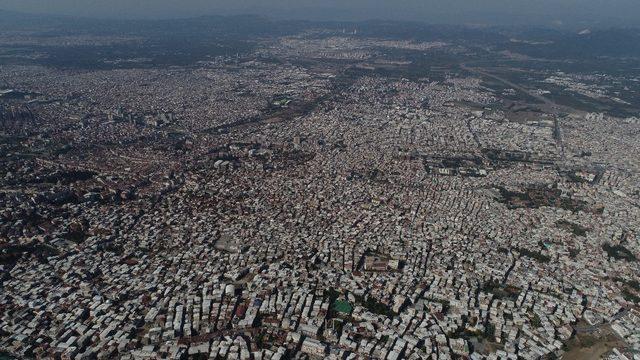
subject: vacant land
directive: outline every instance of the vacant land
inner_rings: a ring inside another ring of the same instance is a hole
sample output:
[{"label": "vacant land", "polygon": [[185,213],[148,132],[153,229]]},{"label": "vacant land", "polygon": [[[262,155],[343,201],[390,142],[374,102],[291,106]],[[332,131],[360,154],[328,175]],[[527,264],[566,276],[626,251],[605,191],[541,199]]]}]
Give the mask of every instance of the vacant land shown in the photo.
[{"label": "vacant land", "polygon": [[563,359],[568,360],[595,360],[599,359],[614,348],[626,346],[625,342],[618,338],[611,330],[608,326],[596,332],[588,334],[578,334],[568,341],[567,346],[569,350],[564,354]]}]

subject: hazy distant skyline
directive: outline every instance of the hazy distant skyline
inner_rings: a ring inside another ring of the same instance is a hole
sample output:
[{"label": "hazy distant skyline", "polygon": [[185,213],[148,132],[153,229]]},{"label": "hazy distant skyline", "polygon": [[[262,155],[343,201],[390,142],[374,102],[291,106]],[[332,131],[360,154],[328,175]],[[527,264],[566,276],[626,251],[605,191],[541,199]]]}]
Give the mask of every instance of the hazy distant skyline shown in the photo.
[{"label": "hazy distant skyline", "polygon": [[24,12],[108,18],[160,18],[187,17],[200,15],[263,14],[276,17],[319,20],[355,20],[378,19],[407,20],[447,23],[554,24],[562,23],[616,25],[640,25],[640,0],[431,0],[314,0],[129,0],[0,0],[0,8],[4,9]]}]

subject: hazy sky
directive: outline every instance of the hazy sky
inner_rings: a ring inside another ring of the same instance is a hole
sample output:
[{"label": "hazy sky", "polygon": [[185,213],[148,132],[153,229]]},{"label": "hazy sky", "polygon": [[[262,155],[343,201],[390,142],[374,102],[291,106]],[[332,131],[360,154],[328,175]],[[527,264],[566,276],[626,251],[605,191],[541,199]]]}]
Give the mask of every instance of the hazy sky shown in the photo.
[{"label": "hazy sky", "polygon": [[618,20],[622,23],[640,23],[640,0],[0,0],[0,8],[29,12],[48,13],[97,17],[140,18],[153,18],[182,17],[209,14],[251,13],[285,17],[335,20],[390,19],[424,20],[430,22],[484,23],[491,22],[514,23],[531,21],[542,23],[582,21],[586,22],[615,24]]}]

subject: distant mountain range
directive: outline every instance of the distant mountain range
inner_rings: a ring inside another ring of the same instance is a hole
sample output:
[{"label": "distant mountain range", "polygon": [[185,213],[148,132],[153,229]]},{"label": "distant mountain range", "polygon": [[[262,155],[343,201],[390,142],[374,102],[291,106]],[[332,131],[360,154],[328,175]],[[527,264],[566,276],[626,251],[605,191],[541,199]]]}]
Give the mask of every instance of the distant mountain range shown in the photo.
[{"label": "distant mountain range", "polygon": [[[400,21],[415,21],[433,24],[478,25],[487,26],[538,26],[570,30],[594,29],[616,27],[640,27],[640,16],[629,14],[625,17],[613,17],[600,14],[580,14],[560,10],[552,15],[544,14],[517,12],[506,10],[461,10],[453,12],[433,11],[419,11],[413,12],[401,7],[388,12],[376,11],[364,11],[356,7],[345,6],[340,8],[319,5],[309,6],[275,7],[263,6],[220,10],[213,14],[204,13],[204,15],[225,16],[257,15],[279,20],[297,20],[343,22],[362,21],[378,19]],[[32,14],[0,9],[0,18],[4,24],[0,25],[45,21],[68,21],[72,19],[78,21],[84,18],[56,15]],[[136,14],[126,14],[122,16],[111,15],[111,19],[143,21],[169,19],[186,19],[195,17],[192,13],[185,12],[164,17],[158,13],[136,18]],[[97,18],[83,19],[94,22]],[[109,19],[108,16],[101,19]]]},{"label": "distant mountain range", "polygon": [[440,40],[463,40],[492,45],[513,52],[541,58],[576,58],[609,56],[618,57],[640,57],[640,28],[613,28],[583,27],[577,28],[555,27],[464,25],[434,25],[423,22],[381,20],[355,21],[328,21],[286,20],[276,17],[249,15],[219,16],[203,16],[190,18],[133,20],[97,19],[63,16],[50,16],[29,14],[0,10],[0,31],[29,30],[49,35],[56,34],[131,35],[155,39],[193,39],[202,38],[241,39],[250,40],[257,36],[276,36],[298,33],[302,31],[319,27],[330,28],[358,28],[360,36],[385,37],[425,41]]}]

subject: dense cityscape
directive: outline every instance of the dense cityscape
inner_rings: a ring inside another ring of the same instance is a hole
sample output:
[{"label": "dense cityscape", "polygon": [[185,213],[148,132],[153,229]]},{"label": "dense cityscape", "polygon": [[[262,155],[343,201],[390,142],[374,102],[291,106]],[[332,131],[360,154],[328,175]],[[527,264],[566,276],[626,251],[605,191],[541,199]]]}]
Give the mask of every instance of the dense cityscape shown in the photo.
[{"label": "dense cityscape", "polygon": [[3,30],[0,37],[0,269],[0,349],[10,358],[103,359],[541,359],[640,359],[640,120],[640,72],[569,71],[493,46],[452,37],[421,39],[388,36],[355,24],[315,24],[262,37],[241,48],[231,48],[187,62],[158,64],[156,58],[114,50],[100,53],[94,62],[63,66],[53,63],[60,47],[75,55],[97,46],[111,49],[147,46],[141,35],[87,33],[36,34]]}]

